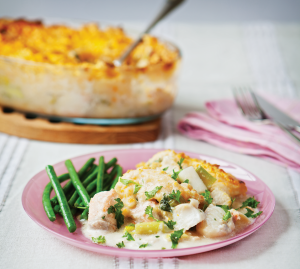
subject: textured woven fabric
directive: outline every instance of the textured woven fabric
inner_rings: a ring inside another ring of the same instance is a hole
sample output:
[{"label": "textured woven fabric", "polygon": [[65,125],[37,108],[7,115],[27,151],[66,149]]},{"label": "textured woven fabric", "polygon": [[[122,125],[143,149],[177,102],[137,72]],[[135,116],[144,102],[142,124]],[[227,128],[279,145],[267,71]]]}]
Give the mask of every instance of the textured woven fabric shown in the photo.
[{"label": "textured woven fabric", "polygon": [[[8,196],[0,213],[0,254],[1,268],[22,268],[39,269],[68,268],[72,269],[91,268],[129,268],[190,269],[206,267],[211,269],[254,268],[299,268],[300,225],[299,206],[297,192],[300,192],[299,174],[267,161],[247,155],[235,153],[203,142],[190,139],[178,134],[168,135],[175,125],[172,115],[163,120],[164,129],[162,136],[164,140],[151,143],[128,145],[87,145],[65,144],[30,141],[19,164],[13,164],[16,174],[11,178]],[[149,260],[143,259],[115,258],[82,250],[65,243],[40,227],[29,218],[24,211],[21,204],[22,191],[29,180],[47,164],[53,164],[71,157],[97,151],[115,149],[126,149],[134,147],[174,148],[179,151],[184,150],[209,155],[235,163],[249,170],[265,182],[274,193],[276,200],[276,207],[273,215],[263,227],[248,237],[232,245],[205,253],[172,259]],[[250,79],[250,70],[255,71],[253,76],[256,82],[264,86],[270,94],[275,88],[279,93],[288,92],[293,98],[294,89],[286,77],[286,68],[282,67],[282,61],[278,60],[278,45],[272,27],[259,24],[244,28],[239,26],[183,25],[176,28],[178,35],[177,39],[183,49],[184,65],[179,96],[173,111],[176,120],[182,117],[183,113],[204,105],[205,100],[231,97],[231,86],[241,82],[241,77],[245,80]],[[0,138],[0,153],[3,153],[10,137],[3,134]],[[298,52],[297,39],[293,37],[286,42]],[[283,32],[287,35],[294,30],[288,27]],[[10,166],[10,161],[15,158],[9,157],[5,170]],[[10,156],[13,156],[18,148],[18,143]],[[279,74],[284,74],[284,84]],[[263,74],[268,73],[269,81]],[[213,63],[211,59],[217,59]]]},{"label": "textured woven fabric", "polygon": [[[300,173],[300,145],[291,140],[279,127],[272,125],[266,125],[249,121],[242,115],[234,100],[219,100],[206,102],[207,113],[195,112],[187,114],[178,124],[178,128],[181,133],[191,138],[203,140],[218,146],[241,153],[257,156],[274,162],[281,165],[291,167]],[[292,100],[283,99],[278,97],[278,102],[282,101],[281,108],[300,118],[300,100]],[[273,102],[277,99],[273,96]]]}]

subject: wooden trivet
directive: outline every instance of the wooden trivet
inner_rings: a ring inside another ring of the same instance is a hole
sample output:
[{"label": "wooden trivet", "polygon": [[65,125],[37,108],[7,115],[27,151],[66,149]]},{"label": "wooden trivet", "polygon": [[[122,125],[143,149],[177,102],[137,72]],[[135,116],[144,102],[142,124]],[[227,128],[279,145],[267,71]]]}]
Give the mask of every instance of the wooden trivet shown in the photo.
[{"label": "wooden trivet", "polygon": [[45,141],[67,143],[92,144],[115,144],[134,143],[147,142],[156,140],[159,134],[161,118],[149,122],[129,125],[102,126],[94,125],[81,125],[64,122],[55,123],[43,118],[35,118],[31,119],[22,113],[6,110],[0,106],[0,132],[7,133],[7,134],[31,139]]}]

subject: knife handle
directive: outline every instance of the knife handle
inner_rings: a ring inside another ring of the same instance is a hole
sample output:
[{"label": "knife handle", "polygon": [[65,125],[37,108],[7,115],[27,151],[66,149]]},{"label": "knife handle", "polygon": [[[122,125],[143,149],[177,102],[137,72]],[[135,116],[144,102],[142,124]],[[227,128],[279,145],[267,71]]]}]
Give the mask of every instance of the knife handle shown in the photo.
[{"label": "knife handle", "polygon": [[300,144],[300,138],[295,135],[288,129],[280,123],[275,121],[273,122],[279,127],[287,134],[295,141],[298,142],[299,146]]}]

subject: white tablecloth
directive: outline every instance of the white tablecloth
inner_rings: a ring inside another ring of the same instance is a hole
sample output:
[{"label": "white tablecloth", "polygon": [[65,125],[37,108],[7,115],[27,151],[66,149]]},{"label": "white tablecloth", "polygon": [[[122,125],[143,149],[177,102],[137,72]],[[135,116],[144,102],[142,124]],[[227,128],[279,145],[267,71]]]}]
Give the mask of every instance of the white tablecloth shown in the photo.
[{"label": "white tablecloth", "polygon": [[[257,158],[232,152],[198,141],[194,141],[180,135],[176,130],[176,122],[189,110],[203,110],[205,100],[231,97],[231,87],[238,85],[251,85],[260,87],[271,93],[284,94],[300,98],[300,59],[299,55],[300,41],[300,25],[279,25],[263,24],[241,25],[212,25],[178,24],[172,26],[172,34],[183,51],[183,66],[178,97],[173,109],[166,116],[160,140],[153,143],[122,145],[88,145],[62,144],[33,141],[0,134],[0,268],[7,268],[111,268],[182,268],[187,269],[205,267],[214,268],[299,268],[300,232],[300,213],[299,209],[300,175],[288,169]],[[101,150],[143,147],[170,148],[195,152],[214,156],[237,164],[252,172],[264,181],[272,190],[276,199],[276,207],[274,213],[267,223],[255,233],[232,245],[213,251],[196,255],[167,259],[136,260],[106,256],[86,251],[66,244],[38,226],[26,215],[21,204],[21,197],[23,189],[32,176],[43,169],[48,164],[53,164],[71,157]]]}]

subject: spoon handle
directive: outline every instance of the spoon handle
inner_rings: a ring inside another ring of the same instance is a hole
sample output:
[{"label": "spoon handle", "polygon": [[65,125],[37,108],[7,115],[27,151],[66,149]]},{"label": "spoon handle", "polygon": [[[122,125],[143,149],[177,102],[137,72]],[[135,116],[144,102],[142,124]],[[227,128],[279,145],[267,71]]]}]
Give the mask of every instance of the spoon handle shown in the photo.
[{"label": "spoon handle", "polygon": [[144,32],[142,32],[136,40],[136,41],[132,43],[124,53],[117,59],[113,61],[114,65],[116,66],[120,66],[133,50],[142,40],[144,35],[150,32],[153,27],[166,16],[177,7],[186,0],[167,0],[165,4],[161,10],[155,18],[149,25]]}]

